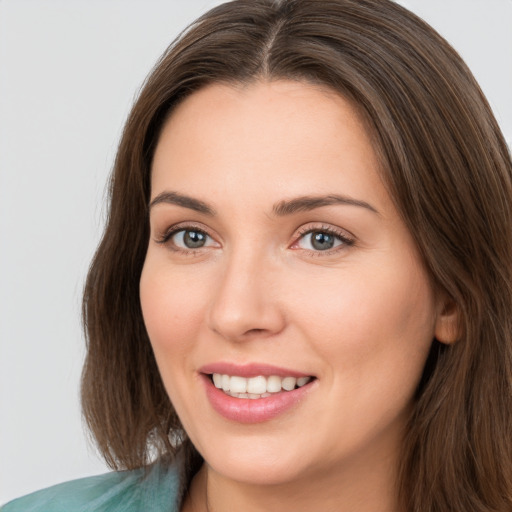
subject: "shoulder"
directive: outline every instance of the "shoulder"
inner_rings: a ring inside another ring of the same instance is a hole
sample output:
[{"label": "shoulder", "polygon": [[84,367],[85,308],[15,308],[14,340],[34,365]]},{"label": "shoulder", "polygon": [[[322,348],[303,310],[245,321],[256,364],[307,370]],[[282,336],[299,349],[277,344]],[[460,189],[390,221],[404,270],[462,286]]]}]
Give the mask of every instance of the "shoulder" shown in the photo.
[{"label": "shoulder", "polygon": [[179,484],[179,472],[176,465],[167,465],[156,463],[146,469],[139,469],[131,471],[114,472],[67,482],[44,489],[14,500],[0,508],[0,512],[138,512],[142,510],[150,510],[155,512],[166,511],[177,511]]}]

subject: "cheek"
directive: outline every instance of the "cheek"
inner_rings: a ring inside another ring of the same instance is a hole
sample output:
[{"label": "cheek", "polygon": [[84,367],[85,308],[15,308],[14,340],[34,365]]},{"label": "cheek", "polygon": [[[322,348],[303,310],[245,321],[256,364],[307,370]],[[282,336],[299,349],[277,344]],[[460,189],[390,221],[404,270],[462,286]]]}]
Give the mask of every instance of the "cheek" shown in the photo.
[{"label": "cheek", "polygon": [[343,369],[342,373],[358,374],[358,378],[386,373],[388,378],[393,378],[393,371],[401,371],[405,368],[415,375],[421,372],[434,334],[435,306],[433,294],[428,280],[422,268],[412,262],[400,261],[393,264],[386,262],[376,266],[367,266],[360,273],[351,268],[348,272],[331,273],[325,281],[317,278],[313,286],[305,286],[299,291],[301,299],[296,301],[299,306],[295,316],[301,319],[302,328],[308,333],[308,338],[315,341],[317,351],[334,363],[333,367]]},{"label": "cheek", "polygon": [[163,266],[153,265],[151,261],[147,261],[142,272],[140,283],[140,294],[141,306],[146,327],[159,366],[175,361],[177,356],[182,355],[189,351],[194,341],[196,331],[200,328],[201,320],[204,316],[204,287],[200,286],[201,279],[184,274],[172,273]]}]

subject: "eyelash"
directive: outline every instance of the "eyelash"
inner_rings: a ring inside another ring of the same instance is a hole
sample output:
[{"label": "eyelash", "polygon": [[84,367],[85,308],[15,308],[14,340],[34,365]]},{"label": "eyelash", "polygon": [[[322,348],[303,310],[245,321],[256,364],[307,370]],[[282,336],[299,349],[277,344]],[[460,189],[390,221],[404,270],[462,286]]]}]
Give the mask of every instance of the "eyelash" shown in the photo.
[{"label": "eyelash", "polygon": [[331,255],[347,248],[355,245],[355,239],[347,236],[347,233],[327,225],[323,225],[320,227],[306,227],[299,230],[296,240],[292,245],[296,245],[300,239],[311,233],[322,233],[330,235],[340,240],[341,244],[331,249],[321,251],[307,250],[312,256],[319,257]]},{"label": "eyelash", "polygon": [[201,227],[191,224],[186,224],[184,225],[177,225],[172,227],[168,230],[160,237],[155,241],[158,243],[164,245],[168,244],[170,249],[174,252],[182,254],[186,256],[194,256],[201,251],[202,248],[196,249],[191,248],[189,249],[184,249],[173,244],[169,243],[173,236],[182,231],[194,231],[203,234],[212,239],[213,239],[205,229]]},{"label": "eyelash", "polygon": [[[305,236],[312,233],[322,233],[330,235],[341,241],[341,244],[333,248],[324,251],[303,249],[313,256],[318,257],[330,255],[351,246],[355,245],[355,239],[348,237],[346,233],[327,225],[323,225],[319,227],[312,227],[310,226],[300,229],[292,245],[296,245]],[[204,228],[191,224],[179,225],[172,227],[156,240],[157,243],[164,245],[169,244],[170,249],[174,252],[189,256],[194,256],[201,252],[202,247],[197,249],[184,249],[168,242],[178,233],[184,231],[193,231],[201,233],[213,240],[213,238]]]}]

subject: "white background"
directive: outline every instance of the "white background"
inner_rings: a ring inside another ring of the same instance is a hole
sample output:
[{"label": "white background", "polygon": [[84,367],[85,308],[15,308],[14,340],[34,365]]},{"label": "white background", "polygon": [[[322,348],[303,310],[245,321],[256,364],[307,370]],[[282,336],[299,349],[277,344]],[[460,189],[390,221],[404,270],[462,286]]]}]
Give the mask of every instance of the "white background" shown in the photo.
[{"label": "white background", "polygon": [[[158,57],[182,28],[218,1],[195,0],[0,0],[0,503],[29,492],[58,482],[107,471],[89,446],[81,422],[78,385],[84,351],[79,316],[81,292],[86,271],[101,232],[106,179],[113,160],[120,131],[139,86]],[[444,35],[468,62],[489,99],[510,144],[512,140],[512,0],[402,0],[402,4],[421,15]]]}]

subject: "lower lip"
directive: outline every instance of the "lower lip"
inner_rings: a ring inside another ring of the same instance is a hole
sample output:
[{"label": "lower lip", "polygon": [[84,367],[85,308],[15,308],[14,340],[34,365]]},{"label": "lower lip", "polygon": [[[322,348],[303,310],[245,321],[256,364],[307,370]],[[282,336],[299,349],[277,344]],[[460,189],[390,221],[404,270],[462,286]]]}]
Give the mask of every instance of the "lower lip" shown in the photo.
[{"label": "lower lip", "polygon": [[311,390],[315,380],[299,388],[289,391],[283,391],[264,398],[254,399],[247,399],[231,397],[219,389],[214,386],[209,376],[203,374],[202,376],[205,384],[207,396],[214,410],[226,419],[241,423],[261,423],[272,419],[283,414],[295,406],[298,405]]}]

